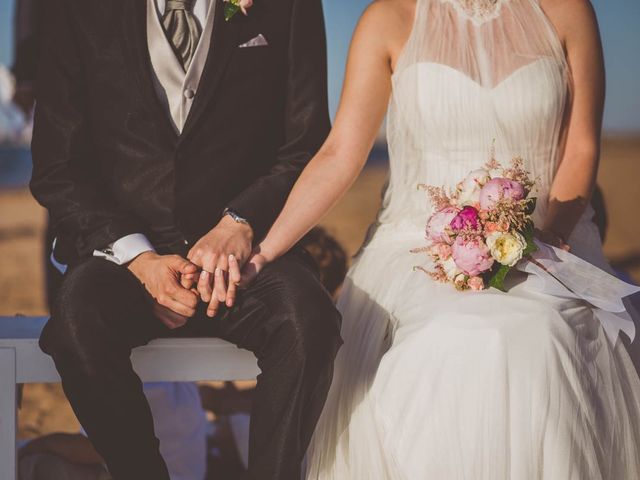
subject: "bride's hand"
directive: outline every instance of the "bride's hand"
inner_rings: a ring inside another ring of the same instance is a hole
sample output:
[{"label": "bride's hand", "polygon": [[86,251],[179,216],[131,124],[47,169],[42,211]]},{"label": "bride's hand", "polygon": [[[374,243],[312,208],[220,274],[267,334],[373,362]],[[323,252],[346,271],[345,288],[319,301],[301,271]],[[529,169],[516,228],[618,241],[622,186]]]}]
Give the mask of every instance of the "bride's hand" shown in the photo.
[{"label": "bride's hand", "polygon": [[229,282],[226,305],[230,307],[234,305],[238,288],[246,288],[255,278],[269,262],[265,256],[255,249],[241,270],[239,264],[235,258],[230,258],[229,263],[229,278],[237,281]]},{"label": "bride's hand", "polygon": [[556,233],[548,230],[544,230],[536,229],[535,233],[537,238],[543,242],[547,244],[561,249],[567,251],[567,252],[571,250],[570,246],[567,244],[563,237]]}]

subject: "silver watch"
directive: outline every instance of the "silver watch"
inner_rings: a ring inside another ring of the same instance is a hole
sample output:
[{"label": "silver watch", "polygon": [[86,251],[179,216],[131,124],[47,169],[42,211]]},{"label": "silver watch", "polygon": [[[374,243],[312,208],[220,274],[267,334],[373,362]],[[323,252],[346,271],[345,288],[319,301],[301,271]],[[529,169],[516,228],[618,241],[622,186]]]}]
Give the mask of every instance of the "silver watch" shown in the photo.
[{"label": "silver watch", "polygon": [[244,218],[239,215],[233,210],[229,208],[226,208],[223,212],[223,217],[225,216],[229,216],[237,223],[245,224],[246,225],[250,225],[248,220]]}]

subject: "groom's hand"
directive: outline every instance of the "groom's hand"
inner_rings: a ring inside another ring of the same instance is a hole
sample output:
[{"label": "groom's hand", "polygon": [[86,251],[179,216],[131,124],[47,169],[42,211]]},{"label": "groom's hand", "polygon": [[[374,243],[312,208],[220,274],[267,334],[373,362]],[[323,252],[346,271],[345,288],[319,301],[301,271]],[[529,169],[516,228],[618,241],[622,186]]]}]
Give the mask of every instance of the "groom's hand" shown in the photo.
[{"label": "groom's hand", "polygon": [[153,300],[152,308],[154,316],[162,322],[166,326],[171,329],[179,328],[185,325],[190,317],[185,316],[181,315],[166,307],[161,305],[157,302]]},{"label": "groom's hand", "polygon": [[236,222],[229,216],[224,216],[219,223],[193,246],[188,255],[188,259],[202,269],[197,284],[197,290],[204,302],[209,303],[207,315],[211,317],[215,316],[221,303],[226,303],[231,306],[234,298],[237,284],[241,279],[235,276],[229,277],[228,273],[230,263],[242,267],[249,257],[252,251],[253,231],[249,225]]},{"label": "groom's hand", "polygon": [[168,328],[176,328],[185,324],[187,319],[195,315],[198,299],[195,293],[183,287],[180,282],[182,275],[191,275],[197,271],[197,266],[177,255],[159,255],[154,252],[145,252],[129,263],[128,268],[140,281],[154,300],[154,313]]}]

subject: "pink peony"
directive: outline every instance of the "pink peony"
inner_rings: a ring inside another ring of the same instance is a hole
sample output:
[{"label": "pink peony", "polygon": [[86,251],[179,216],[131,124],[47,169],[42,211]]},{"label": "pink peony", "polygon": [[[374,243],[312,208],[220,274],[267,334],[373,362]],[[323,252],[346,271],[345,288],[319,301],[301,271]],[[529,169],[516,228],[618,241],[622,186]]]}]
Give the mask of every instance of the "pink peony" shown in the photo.
[{"label": "pink peony", "polygon": [[484,282],[482,278],[483,277],[476,276],[472,276],[474,277],[469,278],[467,282],[468,287],[473,291],[480,291],[484,289]]},{"label": "pink peony", "polygon": [[450,224],[453,231],[458,232],[467,229],[478,230],[480,225],[478,211],[474,207],[470,206],[466,206],[454,217]]},{"label": "pink peony", "polygon": [[480,193],[480,205],[483,210],[489,210],[495,207],[496,203],[502,200],[511,200],[516,201],[524,199],[525,195],[525,190],[522,184],[506,178],[495,178],[490,180],[485,184]]},{"label": "pink peony", "polygon": [[489,249],[481,236],[458,236],[452,247],[452,256],[457,266],[466,274],[472,276],[476,276],[490,269],[494,262]]},{"label": "pink peony", "polygon": [[451,207],[446,208],[441,210],[432,215],[427,224],[426,231],[427,238],[432,241],[438,243],[451,243],[451,239],[447,230],[452,220],[457,214],[457,210]]}]

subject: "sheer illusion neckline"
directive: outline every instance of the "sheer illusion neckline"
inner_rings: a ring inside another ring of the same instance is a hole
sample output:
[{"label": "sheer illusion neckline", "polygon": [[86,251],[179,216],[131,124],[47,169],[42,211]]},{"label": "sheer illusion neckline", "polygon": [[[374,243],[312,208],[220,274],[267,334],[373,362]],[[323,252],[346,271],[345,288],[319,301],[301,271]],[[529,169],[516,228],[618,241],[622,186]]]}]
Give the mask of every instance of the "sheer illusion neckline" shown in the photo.
[{"label": "sheer illusion neckline", "polygon": [[451,4],[458,12],[460,14],[469,19],[476,24],[481,24],[494,19],[499,16],[502,5],[511,0],[438,0],[441,2]]}]

